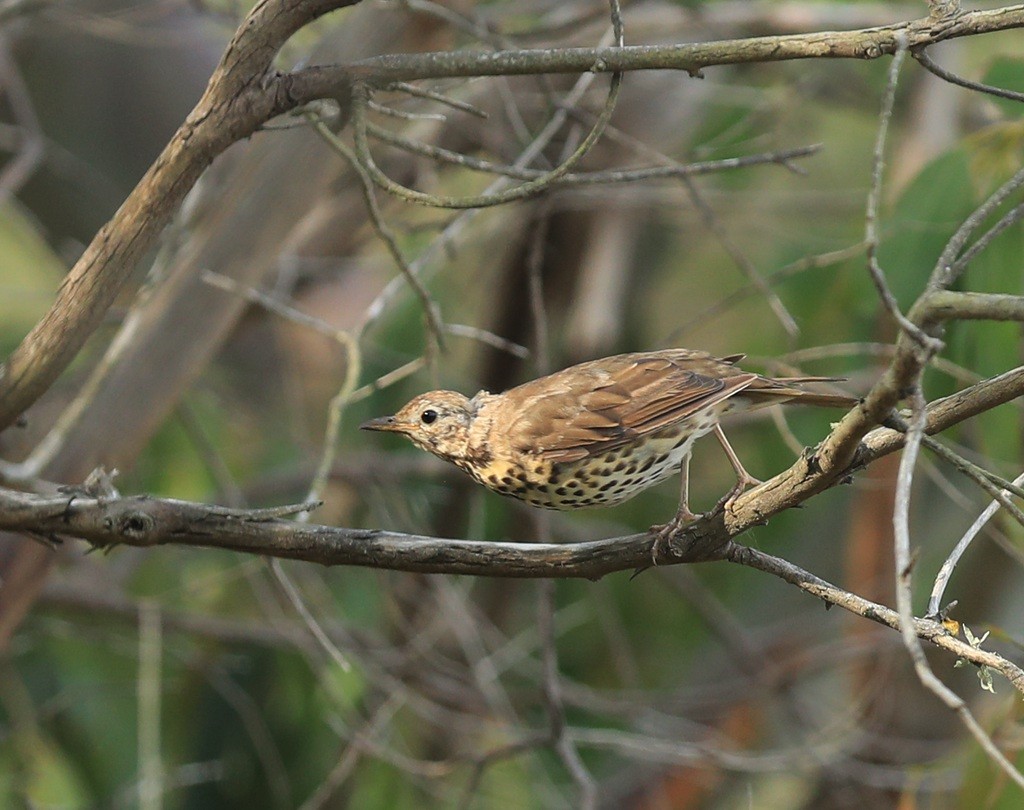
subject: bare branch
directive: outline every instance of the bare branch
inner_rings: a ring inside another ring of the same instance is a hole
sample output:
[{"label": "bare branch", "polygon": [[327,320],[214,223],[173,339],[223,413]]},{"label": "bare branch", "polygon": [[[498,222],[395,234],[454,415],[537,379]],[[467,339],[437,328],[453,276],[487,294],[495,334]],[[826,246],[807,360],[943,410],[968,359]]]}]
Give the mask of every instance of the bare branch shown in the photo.
[{"label": "bare branch", "polygon": [[[1000,500],[993,500],[982,512],[979,516],[963,535],[942,565],[933,585],[928,605],[928,616],[933,618],[939,616],[942,606],[942,601],[945,590],[957,564],[969,546],[996,512],[1001,505]],[[1013,483],[1019,487],[1024,482],[1024,473],[1015,478]]]},{"label": "bare branch", "polygon": [[[743,545],[732,544],[727,557],[730,561],[772,574],[833,605],[841,607],[855,614],[896,630],[900,629],[900,617],[896,611],[845,591],[782,559]],[[999,655],[976,648],[952,635],[941,622],[928,619],[914,618],[910,626],[916,637],[931,643],[979,666],[988,666],[1004,675],[1019,693],[1024,694],[1024,670]]]},{"label": "bare branch", "polygon": [[408,94],[412,96],[432,100],[485,120],[489,117],[486,112],[468,103],[437,92],[422,88],[403,82],[397,82],[392,85],[386,86],[384,89]]},{"label": "bare branch", "polygon": [[363,60],[347,65],[311,67],[290,74],[289,91],[299,104],[327,96],[351,79],[378,87],[398,81],[478,76],[497,76],[647,70],[681,70],[696,76],[706,67],[810,59],[873,59],[896,53],[898,36],[904,35],[908,48],[930,45],[953,38],[1024,27],[1024,5],[1019,4],[997,9],[965,12],[950,24],[936,28],[934,19],[926,18],[891,25],[854,30],[667,45],[640,45],[606,48],[543,49],[481,53],[463,51],[422,54],[395,54]]},{"label": "bare branch", "polygon": [[355,140],[355,153],[363,170],[377,185],[404,200],[437,207],[458,209],[487,207],[523,199],[537,194],[549,188],[555,181],[564,176],[587,155],[600,138],[613,112],[620,92],[622,77],[621,72],[614,72],[612,77],[607,99],[592,129],[571,155],[557,167],[517,186],[492,193],[463,197],[453,197],[428,194],[406,187],[390,179],[375,163],[367,139],[366,104],[369,99],[368,85],[360,83],[355,86],[352,99],[353,125]]},{"label": "bare branch", "polygon": [[256,4],[230,43],[203,96],[160,155],[110,221],[98,233],[65,279],[49,312],[34,327],[0,369],[0,430],[10,426],[52,383],[94,331],[144,253],[149,250],[203,170],[229,145],[252,134],[257,127],[281,111],[281,99],[265,85],[277,49],[299,28],[333,10],[353,4],[358,0],[270,0]]},{"label": "bare branch", "polygon": [[[670,165],[631,167],[591,172],[569,173],[552,182],[553,189],[610,183],[620,183],[697,176],[765,164],[789,165],[795,159],[814,155],[821,151],[820,144],[771,152],[716,160],[687,163],[672,161]],[[450,164],[522,180],[532,180],[546,176],[546,171],[501,164],[445,149],[438,146],[413,140],[368,122],[367,130],[370,135],[397,148]]]},{"label": "bare branch", "polygon": [[0,369],[0,430],[11,425],[51,384],[81,348],[127,280],[138,259],[149,249],[203,169],[229,145],[252,134],[271,118],[322,98],[346,98],[351,82],[380,87],[408,80],[462,76],[603,72],[658,69],[685,70],[695,75],[708,66],[812,58],[871,59],[896,52],[898,38],[904,37],[908,48],[923,47],[943,40],[1024,26],[1024,5],[963,13],[936,26],[934,17],[870,29],[677,45],[486,52],[456,52],[390,55],[339,66],[314,66],[283,74],[269,73],[273,58],[281,44],[306,23],[357,0],[274,0],[256,5],[236,33],[201,100],[162,153],[109,223],[101,230],[69,274],[52,307]]},{"label": "bare branch", "polygon": [[938,77],[946,81],[968,89],[1011,100],[1024,102],[1024,93],[1004,89],[969,80],[943,68],[930,58],[924,49],[918,48],[913,51],[912,55],[924,68]]},{"label": "bare branch", "polygon": [[871,189],[867,200],[865,245],[869,271],[877,292],[885,308],[901,329],[923,347],[930,347],[937,351],[941,349],[942,343],[925,334],[918,325],[910,321],[901,311],[898,302],[889,287],[877,257],[879,242],[877,225],[878,219],[878,210],[882,194],[882,181],[886,140],[895,101],[895,97],[900,69],[907,53],[906,39],[900,34],[897,38],[897,50],[891,64],[881,112],[874,151]]},{"label": "bare branch", "polygon": [[[963,249],[971,235],[999,206],[1024,185],[1024,167],[1003,184],[963,222],[950,239],[935,265],[928,286],[930,291],[946,289],[959,277],[965,266],[964,262],[958,260]],[[1016,219],[1021,215],[1010,212]],[[999,223],[992,230],[998,233],[995,229],[1001,227]],[[1008,220],[1007,225],[1015,220]]]},{"label": "bare branch", "polygon": [[[82,538],[101,548],[121,544],[145,547],[167,544],[217,548],[327,564],[359,565],[427,573],[455,573],[509,577],[599,577],[612,572],[649,565],[652,536],[644,534],[571,544],[508,543],[434,538],[372,530],[362,530],[300,524],[254,512],[179,501],[137,497],[103,501],[86,497],[46,498],[0,488],[0,528],[15,531],[29,530]],[[894,628],[899,625],[895,611],[842,590],[782,560],[725,539],[719,542],[716,558],[754,567],[780,577],[830,603]],[[913,625],[918,636],[978,665],[1000,671],[1024,694],[1024,672],[994,653],[974,648],[949,634],[939,622],[915,619]],[[717,523],[715,516],[700,521],[708,533],[707,523]],[[719,532],[725,530],[718,515]],[[663,564],[681,561],[666,559]]]},{"label": "bare branch", "polygon": [[404,256],[393,232],[385,222],[370,179],[364,166],[350,149],[338,139],[321,119],[311,119],[312,124],[319,135],[337,152],[345,158],[359,177],[368,214],[375,230],[388,251],[403,277],[420,301],[432,339],[439,349],[444,347],[444,328],[439,306],[426,289]]},{"label": "bare branch", "polygon": [[[924,399],[918,388],[912,401],[912,415],[906,443],[899,467],[893,521],[895,543],[896,599],[900,634],[921,683],[957,715],[988,756],[1020,787],[1024,789],[1024,776],[999,749],[977,721],[964,700],[943,683],[935,674],[926,657],[918,635],[913,614],[911,579],[913,566],[910,536],[910,503],[913,474],[923,437],[927,417]],[[971,648],[981,648],[972,643]]]}]

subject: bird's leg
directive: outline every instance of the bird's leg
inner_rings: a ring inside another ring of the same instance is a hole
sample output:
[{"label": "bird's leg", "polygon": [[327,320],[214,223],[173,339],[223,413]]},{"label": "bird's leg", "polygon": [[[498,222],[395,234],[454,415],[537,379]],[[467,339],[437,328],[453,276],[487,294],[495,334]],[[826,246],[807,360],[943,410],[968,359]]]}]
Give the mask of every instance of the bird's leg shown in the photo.
[{"label": "bird's leg", "polygon": [[699,519],[702,516],[691,511],[688,504],[688,481],[689,475],[690,453],[687,453],[682,462],[680,473],[680,502],[676,513],[668,523],[651,526],[650,532],[656,536],[651,550],[653,563],[657,566],[657,560],[666,545],[670,542],[671,536],[686,526]]},{"label": "bird's leg", "polygon": [[680,469],[680,499],[677,513],[672,522],[683,525],[697,520],[700,516],[690,510],[688,503],[689,495],[689,471],[691,454],[687,452]]},{"label": "bird's leg", "polygon": [[733,487],[716,505],[716,510],[720,508],[728,508],[737,497],[749,488],[757,486],[764,482],[748,473],[740,461],[737,455],[731,446],[720,426],[716,425],[714,429],[715,435],[727,456],[737,476],[737,482]]}]

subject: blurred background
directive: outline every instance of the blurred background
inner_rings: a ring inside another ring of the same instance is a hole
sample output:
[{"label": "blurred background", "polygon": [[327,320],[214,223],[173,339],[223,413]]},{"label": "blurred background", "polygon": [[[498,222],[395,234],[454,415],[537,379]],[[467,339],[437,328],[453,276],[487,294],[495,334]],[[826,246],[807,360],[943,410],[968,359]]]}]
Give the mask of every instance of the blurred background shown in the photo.
[{"label": "blurred background", "polygon": [[[432,387],[499,391],[544,372],[605,354],[680,345],[748,356],[744,367],[764,372],[845,375],[849,392],[865,393],[888,358],[894,327],[881,313],[861,246],[879,110],[890,60],[872,62],[810,61],[709,69],[701,80],[670,72],[627,75],[611,128],[580,171],[718,160],[821,144],[815,155],[688,178],[560,187],[538,199],[468,213],[424,208],[378,194],[383,218],[449,325],[440,348],[372,222],[352,167],[299,117],[277,122],[218,158],[81,356],[17,429],[0,436],[0,455],[10,463],[36,458],[41,479],[76,484],[98,465],[119,469],[119,490],[255,508],[304,500],[323,457],[331,405],[359,353],[316,522],[451,537],[528,540],[538,537],[537,515],[392,437],[360,434],[355,426]],[[0,805],[14,807],[403,807],[577,807],[579,789],[551,740],[536,583],[316,567],[188,548],[120,549],[97,555],[74,541],[51,553],[21,538],[0,536]],[[648,808],[1018,807],[1020,799],[951,714],[920,686],[896,634],[823,605],[775,578],[718,562],[556,585],[553,623],[567,735],[599,789],[601,807]],[[48,307],[62,276],[185,118],[247,7],[218,1],[13,0],[0,5],[0,350],[8,354]],[[914,301],[949,235],[986,195],[1022,165],[1024,107],[942,83],[908,59],[899,84],[884,187],[881,262],[904,309]],[[606,5],[588,0],[472,3],[367,2],[304,29],[281,53],[280,68],[423,50],[594,45],[608,32]],[[398,91],[377,94],[373,124],[417,141],[508,165],[557,117],[564,119],[531,167],[554,166],[586,133],[607,92],[607,77],[594,77],[573,107],[563,104],[576,76],[419,83],[470,106],[468,111]],[[741,538],[869,599],[892,605],[892,496],[897,456]],[[677,42],[881,25],[926,14],[924,3],[639,2],[624,5],[627,43]],[[1004,656],[1022,659],[1022,529],[998,514],[951,580],[956,616]],[[936,569],[987,501],[957,473],[925,454],[915,483],[913,523],[919,615]],[[926,386],[929,400],[1022,363],[1017,324],[956,323]],[[821,439],[840,413],[797,409],[734,423],[727,433],[750,472],[767,479]],[[549,515],[547,529],[557,541],[595,539],[640,531],[673,515],[679,491],[674,480],[612,510]],[[1021,701],[1005,681],[983,693],[975,670],[935,653],[931,663],[1020,767]],[[1019,31],[958,40],[928,51],[943,66],[976,80],[1024,90]],[[958,452],[1012,479],[1022,466],[1021,409],[1009,404],[943,435]],[[374,158],[397,181],[438,194],[480,193],[494,179],[375,141]],[[1015,225],[970,265],[966,289],[1020,294],[1024,232]],[[697,446],[690,486],[694,509],[709,508],[733,483],[730,466],[713,441]],[[319,321],[324,330],[250,300],[249,289]]]}]

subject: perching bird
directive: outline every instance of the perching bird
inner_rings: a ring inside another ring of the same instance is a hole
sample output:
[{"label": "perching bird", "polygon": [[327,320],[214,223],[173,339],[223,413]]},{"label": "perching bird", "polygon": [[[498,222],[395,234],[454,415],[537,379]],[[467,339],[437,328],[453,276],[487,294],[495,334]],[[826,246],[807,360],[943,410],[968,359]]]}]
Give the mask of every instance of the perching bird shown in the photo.
[{"label": "perching bird", "polygon": [[737,474],[738,481],[721,503],[727,503],[751,485],[761,483],[744,469],[718,424],[723,415],[791,401],[827,407],[848,408],[857,403],[856,398],[801,390],[801,384],[831,382],[842,378],[822,377],[769,378],[735,367],[744,354],[717,358],[703,351],[669,349],[650,352],[622,354],[579,364],[494,395],[482,390],[471,399],[453,391],[432,391],[415,397],[394,415],[366,421],[361,429],[402,433],[418,446],[459,467],[489,489],[536,506],[562,510],[620,504],[682,469],[681,501],[671,527],[679,527],[697,518],[688,505],[688,469],[692,446],[697,438],[714,431]]}]

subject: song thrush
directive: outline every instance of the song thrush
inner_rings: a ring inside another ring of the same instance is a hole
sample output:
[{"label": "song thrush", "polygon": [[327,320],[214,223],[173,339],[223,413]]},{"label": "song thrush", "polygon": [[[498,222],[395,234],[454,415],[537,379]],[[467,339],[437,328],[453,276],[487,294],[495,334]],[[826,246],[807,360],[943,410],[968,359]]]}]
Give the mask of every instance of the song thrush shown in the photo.
[{"label": "song thrush", "polygon": [[402,433],[420,448],[456,465],[489,489],[539,507],[562,510],[619,504],[682,469],[681,501],[676,517],[660,531],[679,527],[697,518],[688,505],[688,468],[692,445],[700,437],[714,431],[738,477],[737,483],[719,504],[726,504],[749,486],[761,483],[746,472],[718,424],[724,414],[789,402],[847,409],[858,401],[852,397],[801,390],[800,384],[832,382],[842,378],[822,377],[771,378],[743,371],[734,365],[744,354],[717,358],[703,351],[669,349],[618,355],[579,364],[495,395],[482,390],[471,399],[452,391],[433,391],[415,397],[394,415],[362,423],[361,429]]}]

